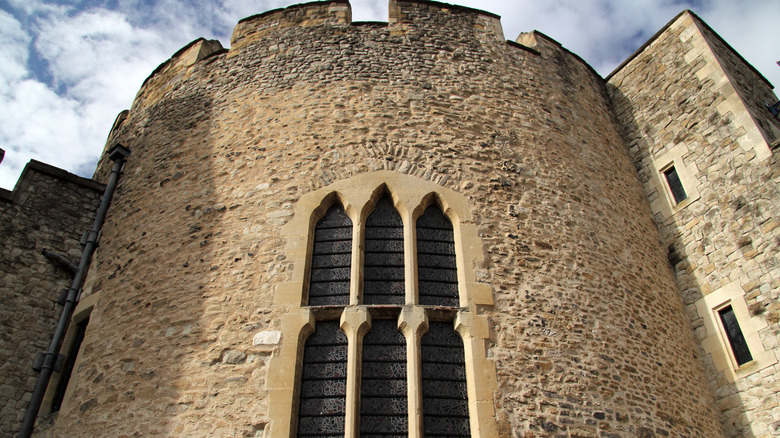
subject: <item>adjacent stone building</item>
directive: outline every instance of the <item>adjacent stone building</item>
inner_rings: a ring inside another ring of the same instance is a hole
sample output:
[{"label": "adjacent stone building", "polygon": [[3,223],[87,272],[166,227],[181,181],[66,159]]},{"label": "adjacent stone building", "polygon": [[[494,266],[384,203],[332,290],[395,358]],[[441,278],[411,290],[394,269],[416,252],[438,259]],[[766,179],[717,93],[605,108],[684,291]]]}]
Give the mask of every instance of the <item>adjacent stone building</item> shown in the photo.
[{"label": "adjacent stone building", "polygon": [[[390,0],[389,23],[352,22],[348,2],[307,3],[246,18],[237,24],[228,50],[215,41],[195,40],[154,71],[109,133],[108,148],[120,142],[133,150],[123,171],[63,349],[74,360],[68,384],[55,372],[40,413],[35,436],[376,436],[767,437],[780,433],[778,346],[780,310],[777,141],[780,123],[765,106],[777,101],[770,84],[691,11],[682,12],[606,79],[555,41],[535,31],[505,42],[499,18],[491,13],[435,2]],[[2,427],[15,432],[36,373],[19,371],[27,386],[3,372]],[[52,324],[54,281],[27,292],[48,310],[11,309],[46,329]],[[42,342],[7,338],[3,348],[17,364],[32,363]],[[10,262],[16,269],[41,270],[47,259],[32,259],[29,245],[12,250],[28,257]],[[111,163],[102,159],[94,178],[105,183]],[[10,228],[11,247],[22,228]]]},{"label": "adjacent stone building", "polygon": [[2,325],[0,351],[0,420],[3,435],[9,436],[18,432],[37,376],[32,368],[37,354],[44,351],[49,344],[61,307],[61,290],[69,287],[73,273],[68,268],[67,263],[77,264],[81,255],[81,234],[91,226],[103,189],[102,185],[92,180],[76,176],[57,168],[32,160],[25,168],[13,192],[0,189],[0,289],[4,305],[0,309]]}]

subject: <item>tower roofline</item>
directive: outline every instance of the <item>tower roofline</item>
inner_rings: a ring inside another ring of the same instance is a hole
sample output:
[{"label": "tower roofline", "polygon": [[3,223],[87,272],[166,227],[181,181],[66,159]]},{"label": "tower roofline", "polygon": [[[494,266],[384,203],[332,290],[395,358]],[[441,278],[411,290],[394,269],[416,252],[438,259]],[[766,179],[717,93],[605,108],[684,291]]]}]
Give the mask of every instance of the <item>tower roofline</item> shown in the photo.
[{"label": "tower roofline", "polygon": [[684,14],[688,13],[696,22],[701,24],[717,38],[734,54],[746,65],[762,79],[770,88],[775,89],[769,80],[765,77],[737,51],[703,20],[695,13],[689,9],[685,9],[674,17],[633,53],[609,74],[604,79],[607,81],[621,70],[640,54],[662,34],[678,19]]}]

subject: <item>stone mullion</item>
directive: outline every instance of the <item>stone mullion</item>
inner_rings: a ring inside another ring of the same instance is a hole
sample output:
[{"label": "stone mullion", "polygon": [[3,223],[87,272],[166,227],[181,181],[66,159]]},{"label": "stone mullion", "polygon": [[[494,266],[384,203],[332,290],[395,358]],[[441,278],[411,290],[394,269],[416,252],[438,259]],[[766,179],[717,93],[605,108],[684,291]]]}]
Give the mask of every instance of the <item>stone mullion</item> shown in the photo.
[{"label": "stone mullion", "polygon": [[350,275],[350,296],[349,301],[350,305],[359,305],[361,298],[360,290],[362,286],[362,270],[363,266],[362,251],[365,231],[364,218],[358,218],[357,220],[353,219],[353,230],[352,249]]},{"label": "stone mullion", "polygon": [[457,314],[454,324],[455,331],[459,333],[463,340],[466,372],[469,412],[471,434],[473,438],[498,436],[495,421],[495,409],[493,403],[493,394],[497,389],[495,368],[492,362],[487,359],[487,353],[485,341],[489,336],[489,325],[486,315],[477,315],[471,311],[461,310]]},{"label": "stone mullion", "polygon": [[297,406],[298,400],[295,395],[299,390],[301,369],[303,350],[306,339],[314,332],[315,320],[313,313],[307,307],[290,311],[283,319],[281,328],[283,335],[279,356],[274,356],[269,363],[268,381],[269,419],[268,436],[280,438],[294,436],[297,423]]},{"label": "stone mullion", "polygon": [[415,306],[407,306],[402,310],[397,327],[405,335],[407,348],[407,387],[408,409],[408,437],[413,438],[423,437],[422,406],[421,350],[420,345],[422,335],[428,331],[428,320],[424,308]]},{"label": "stone mullion", "polygon": [[340,322],[341,328],[347,337],[348,341],[346,397],[345,424],[345,438],[359,438],[360,392],[362,343],[363,338],[370,328],[371,318],[367,308],[360,306],[351,306],[344,309]]},{"label": "stone mullion", "polygon": [[405,282],[405,301],[406,305],[414,305],[419,304],[417,280],[417,262],[416,239],[416,229],[412,215],[412,210],[406,209],[406,213],[403,218],[404,226],[404,260]]}]

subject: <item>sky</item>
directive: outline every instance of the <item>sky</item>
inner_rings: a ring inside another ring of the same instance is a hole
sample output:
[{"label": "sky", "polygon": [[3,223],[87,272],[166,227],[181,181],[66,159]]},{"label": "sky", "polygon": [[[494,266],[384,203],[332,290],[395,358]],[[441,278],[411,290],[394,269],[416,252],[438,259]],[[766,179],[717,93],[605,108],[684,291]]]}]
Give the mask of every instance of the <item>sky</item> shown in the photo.
[{"label": "sky", "polygon": [[[227,48],[233,28],[240,18],[301,2],[292,0],[81,0],[0,0],[0,147],[6,151],[0,166],[0,188],[12,189],[26,163],[33,158],[83,176],[90,178],[117,113],[131,106],[133,98],[147,76],[180,48],[196,38],[217,39]],[[500,15],[505,37],[513,41],[522,32],[539,30],[580,56],[603,76],[608,74],[683,9],[691,9],[702,18],[773,84],[780,85],[780,32],[776,24],[780,18],[780,0],[458,0],[449,2],[480,9]],[[351,0],[354,21],[387,21],[388,0]]]}]

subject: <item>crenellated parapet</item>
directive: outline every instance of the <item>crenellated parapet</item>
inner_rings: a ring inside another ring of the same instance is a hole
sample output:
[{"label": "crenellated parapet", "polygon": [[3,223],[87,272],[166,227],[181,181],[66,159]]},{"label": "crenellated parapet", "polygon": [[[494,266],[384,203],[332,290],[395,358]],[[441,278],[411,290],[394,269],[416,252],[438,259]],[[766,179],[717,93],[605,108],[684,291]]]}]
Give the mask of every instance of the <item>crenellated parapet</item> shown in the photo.
[{"label": "crenellated parapet", "polygon": [[504,37],[500,21],[500,16],[486,11],[456,5],[424,0],[389,0],[389,16],[388,21],[391,31],[398,34],[411,31],[413,29],[430,29],[434,28],[447,29],[455,22],[466,20],[470,23],[470,27],[487,38],[503,43]]},{"label": "crenellated parapet", "polygon": [[322,25],[343,26],[351,24],[351,6],[347,0],[335,0],[331,1],[303,3],[284,8],[269,11],[240,20],[235,28],[231,37],[231,46],[228,56],[234,56],[244,47],[279,30],[294,26],[299,27],[308,27]]},{"label": "crenellated parapet", "polygon": [[[136,99],[136,106],[141,102],[154,102],[170,91],[174,84],[189,77],[197,67],[198,62],[222,53],[226,60],[242,56],[250,51],[254,57],[258,46],[264,55],[276,56],[275,50],[293,34],[315,35],[315,28],[340,28],[337,34],[358,34],[367,28],[366,23],[352,22],[350,3],[345,0],[305,3],[269,11],[240,20],[234,29],[229,50],[223,48],[219,41],[199,38],[184,47],[156,69],[146,80]],[[485,11],[449,4],[423,0],[413,1],[390,0],[389,5],[389,16],[388,23],[370,27],[382,29],[383,33],[396,38],[410,35],[447,33],[466,38],[468,34],[472,41],[485,45],[502,46],[505,42],[499,16]],[[450,51],[459,49],[456,45],[450,44],[439,49]],[[437,42],[449,42],[445,39]]]},{"label": "crenellated parapet", "polygon": [[173,83],[178,82],[189,77],[198,62],[210,56],[226,52],[218,40],[207,40],[203,38],[198,38],[185,46],[156,68],[144,82],[134,102],[134,106],[148,100],[155,101],[160,99],[165,93],[169,91]]}]

